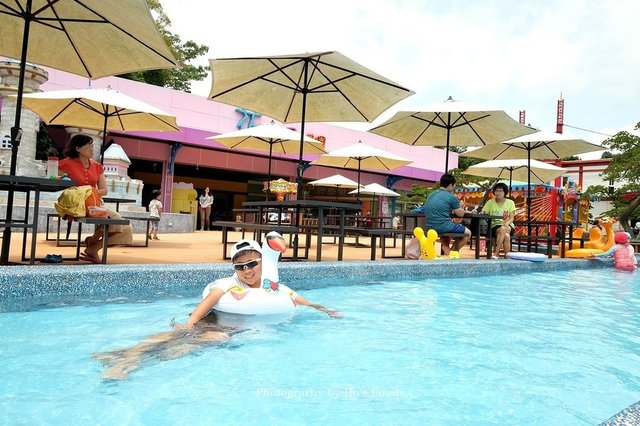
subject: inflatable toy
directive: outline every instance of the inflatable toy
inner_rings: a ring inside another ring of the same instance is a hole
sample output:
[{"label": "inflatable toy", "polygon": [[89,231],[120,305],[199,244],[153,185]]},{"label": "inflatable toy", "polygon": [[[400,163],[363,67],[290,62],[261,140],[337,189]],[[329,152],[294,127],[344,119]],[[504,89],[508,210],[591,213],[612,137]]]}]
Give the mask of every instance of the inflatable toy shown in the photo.
[{"label": "inflatable toy", "polygon": [[459,251],[457,251],[451,250],[448,257],[451,259],[460,259],[460,255]]},{"label": "inflatable toy", "polygon": [[[573,241],[573,245],[574,249],[595,249],[604,252],[614,246],[614,239],[606,236],[613,236],[614,234],[613,226],[617,219],[607,218],[602,218],[600,223],[606,232],[605,236],[598,227],[594,226],[589,230],[589,240],[584,243],[583,247],[579,247],[579,241]],[[580,228],[573,232],[573,238],[577,239],[581,238],[584,231]],[[565,242],[565,250],[569,252],[569,244]]]},{"label": "inflatable toy", "polygon": [[436,259],[435,247],[435,243],[438,237],[438,235],[436,231],[432,229],[428,230],[426,237],[424,231],[421,227],[415,227],[413,233],[420,245],[420,255],[419,259],[425,260],[428,259]]},{"label": "inflatable toy", "polygon": [[592,254],[599,254],[603,253],[603,251],[599,249],[574,249],[566,251],[565,256],[569,258],[586,258],[591,257]]},{"label": "inflatable toy", "polygon": [[[281,235],[276,232],[270,232],[266,236],[261,248],[262,254],[262,288],[245,288],[236,286],[223,295],[213,309],[220,312],[247,315],[266,315],[292,313],[295,309],[295,305],[288,291],[280,290],[279,282],[278,263],[279,257],[286,249],[286,243]],[[202,295],[203,299],[209,294],[214,283],[210,283],[204,289]]]},{"label": "inflatable toy", "polygon": [[535,262],[541,262],[546,260],[547,256],[543,254],[539,253],[521,252],[510,252],[506,254],[506,258],[516,260],[525,260]]}]

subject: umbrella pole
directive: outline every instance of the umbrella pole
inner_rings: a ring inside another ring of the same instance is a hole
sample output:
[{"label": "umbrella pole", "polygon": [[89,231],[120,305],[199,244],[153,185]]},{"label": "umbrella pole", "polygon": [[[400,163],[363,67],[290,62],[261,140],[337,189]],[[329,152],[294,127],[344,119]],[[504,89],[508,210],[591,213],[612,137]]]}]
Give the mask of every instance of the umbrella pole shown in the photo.
[{"label": "umbrella pole", "polygon": [[530,165],[531,157],[531,151],[530,147],[527,147],[527,155],[528,173],[527,196],[527,230],[529,237],[527,247],[527,252],[531,252],[531,242],[530,238],[531,234],[531,196],[530,192],[531,178],[531,169]]},{"label": "umbrella pole", "polygon": [[358,166],[357,185],[358,183],[357,192],[357,200],[360,201],[360,186],[361,168],[361,159],[358,159]]},{"label": "umbrella pole", "polygon": [[513,169],[511,168],[509,168],[509,193],[511,193],[512,189],[512,175]]},{"label": "umbrella pole", "polygon": [[304,67],[304,85],[302,89],[302,101],[301,124],[300,137],[299,156],[299,160],[297,168],[297,176],[296,180],[297,184],[297,197],[299,200],[302,193],[302,177],[304,165],[303,163],[304,141],[305,128],[306,108],[306,102],[308,87],[308,70],[309,60],[305,58]]},{"label": "umbrella pole", "polygon": [[100,157],[99,159],[101,164],[103,164],[104,157],[104,153],[107,142],[107,131],[108,113],[108,109],[104,116],[103,135],[103,139],[100,151]]},{"label": "umbrella pole", "polygon": [[[297,182],[297,191],[296,198],[300,199],[302,192],[302,177],[304,166],[303,161],[304,141],[304,137],[306,110],[306,102],[308,87],[308,72],[309,60],[307,57],[304,62],[304,85],[302,91],[303,100],[302,101],[301,126],[300,135],[299,158],[297,169],[296,184]],[[293,240],[293,260],[298,260],[298,234],[296,233]],[[299,225],[300,208],[296,206],[296,213],[295,226]]]},{"label": "umbrella pole", "polygon": [[[11,142],[12,146],[10,166],[10,175],[15,177],[17,166],[17,156],[22,134],[22,129],[20,128],[21,116],[21,110],[24,87],[24,80],[27,57],[30,27],[32,16],[32,0],[27,0],[25,7],[25,18],[19,76],[14,127],[10,130]],[[2,245],[0,255],[0,263],[7,264],[9,255],[11,235],[11,227],[9,226],[4,228],[2,239]],[[6,220],[9,224],[12,220],[14,197],[14,191],[10,188],[7,192],[6,216]]]},{"label": "umbrella pole", "polygon": [[269,199],[270,189],[271,171],[272,157],[273,141],[271,141],[270,144],[269,156],[268,165],[268,176],[267,183],[266,200],[268,201]]},{"label": "umbrella pole", "polygon": [[445,171],[444,169],[445,174],[448,173],[449,148],[450,146],[450,132],[451,128],[450,123],[451,117],[451,113],[448,113],[447,134],[446,144],[445,155]]}]

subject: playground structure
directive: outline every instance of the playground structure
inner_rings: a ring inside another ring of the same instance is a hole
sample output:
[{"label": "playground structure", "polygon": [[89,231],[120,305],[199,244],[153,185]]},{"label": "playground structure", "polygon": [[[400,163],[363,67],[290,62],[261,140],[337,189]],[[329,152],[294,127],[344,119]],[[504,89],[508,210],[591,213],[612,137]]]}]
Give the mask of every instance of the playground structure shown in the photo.
[{"label": "playground structure", "polygon": [[[583,195],[580,188],[570,183],[562,187],[558,188],[548,185],[531,185],[531,222],[573,222],[576,227],[588,228],[589,204],[589,198]],[[527,185],[512,185],[509,195],[516,205],[515,221],[520,222],[527,222]],[[455,195],[468,205],[479,206],[482,202],[486,192],[477,186],[456,189]],[[539,235],[555,235],[557,226],[553,225],[537,226]],[[527,226],[516,226],[516,235],[527,235]],[[489,198],[494,197],[491,193]]]}]

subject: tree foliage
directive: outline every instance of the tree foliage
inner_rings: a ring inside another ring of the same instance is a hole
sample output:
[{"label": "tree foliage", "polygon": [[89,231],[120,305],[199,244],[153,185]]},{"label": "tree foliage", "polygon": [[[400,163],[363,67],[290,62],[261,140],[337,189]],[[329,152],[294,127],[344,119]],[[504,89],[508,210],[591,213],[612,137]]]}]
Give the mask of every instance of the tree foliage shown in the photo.
[{"label": "tree foliage", "polygon": [[192,65],[189,62],[207,53],[209,49],[207,45],[200,45],[191,40],[183,42],[178,34],[174,34],[170,31],[171,21],[162,8],[161,3],[157,0],[147,0],[147,4],[153,15],[157,28],[176,58],[178,63],[178,67],[174,69],[165,69],[141,71],[119,75],[121,77],[154,85],[187,92],[191,91],[191,81],[200,81],[206,78],[210,67],[204,66]]},{"label": "tree foliage", "polygon": [[[592,192],[597,196],[610,196],[614,206],[607,214],[613,216],[617,216],[620,223],[627,231],[632,231],[628,220],[633,218],[640,219],[640,178],[640,137],[625,131],[621,131],[601,144],[617,154],[612,154],[612,161],[602,174],[603,180],[617,182],[623,181],[627,182],[611,191],[609,187],[599,186],[589,188],[588,193]],[[635,198],[629,200],[621,196],[629,193],[636,193]],[[640,129],[640,122],[636,126],[636,130]]]}]

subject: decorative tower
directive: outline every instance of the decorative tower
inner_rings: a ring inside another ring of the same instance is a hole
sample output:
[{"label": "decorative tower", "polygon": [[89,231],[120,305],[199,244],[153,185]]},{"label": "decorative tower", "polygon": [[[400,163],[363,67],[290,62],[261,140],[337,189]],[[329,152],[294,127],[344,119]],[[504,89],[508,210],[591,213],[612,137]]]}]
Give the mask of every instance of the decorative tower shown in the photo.
[{"label": "decorative tower", "polygon": [[[131,179],[128,175],[128,169],[131,164],[130,160],[122,147],[116,143],[112,143],[104,153],[104,163],[103,163],[108,192],[108,196],[111,197],[136,200],[135,206],[141,207],[142,191],[144,185],[142,181],[137,179]],[[123,204],[120,210],[125,210],[132,206]],[[99,150],[94,148],[94,152],[99,152]]]},{"label": "decorative tower", "polygon": [[[9,60],[0,61],[0,174],[9,174],[11,155],[11,146],[10,129],[14,126],[16,111],[16,98],[8,96],[17,94],[20,67],[18,62]],[[20,127],[24,130],[18,153],[17,162],[17,175],[42,177],[45,169],[41,162],[35,160],[37,132],[39,128],[39,117],[28,109],[22,109]],[[24,82],[24,93],[40,92],[40,85],[48,80],[48,74],[44,69],[27,63]]]}]

